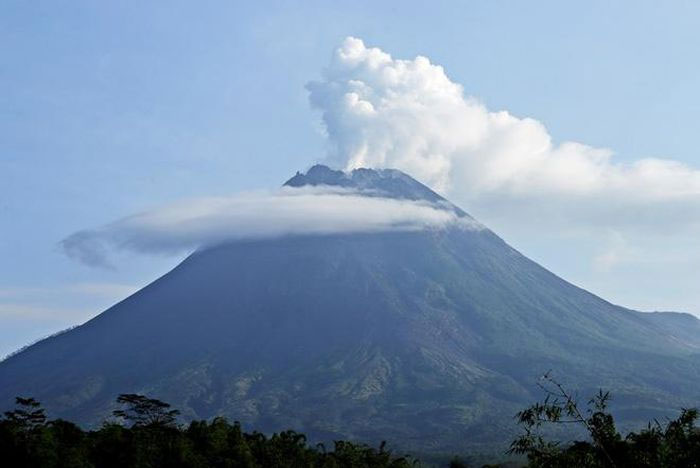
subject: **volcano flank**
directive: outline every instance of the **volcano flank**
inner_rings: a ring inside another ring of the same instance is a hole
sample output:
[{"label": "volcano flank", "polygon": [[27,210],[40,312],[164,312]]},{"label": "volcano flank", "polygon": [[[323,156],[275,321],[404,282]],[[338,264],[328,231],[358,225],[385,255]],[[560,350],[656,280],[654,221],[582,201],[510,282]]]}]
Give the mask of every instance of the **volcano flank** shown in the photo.
[{"label": "volcano flank", "polygon": [[344,438],[366,441],[387,440],[395,446],[428,451],[507,443],[514,430],[513,414],[541,396],[536,384],[538,376],[551,369],[567,386],[587,395],[602,386],[614,395],[612,410],[628,425],[676,413],[681,406],[693,406],[700,396],[700,321],[687,314],[639,312],[616,306],[563,280],[518,252],[459,208],[401,171],[358,169],[348,173],[316,165],[286,182],[289,187],[334,186],[367,196],[418,201],[437,206],[469,221],[470,229],[459,225],[435,229],[345,234],[280,236],[276,238],[239,240],[198,249],[169,273],[77,328],[39,342],[0,362],[0,408],[10,408],[15,396],[33,396],[42,402],[52,416],[70,418],[87,425],[97,425],[109,414],[118,393],[143,393],[171,403],[187,420],[224,416],[260,431],[301,430],[317,441]]}]

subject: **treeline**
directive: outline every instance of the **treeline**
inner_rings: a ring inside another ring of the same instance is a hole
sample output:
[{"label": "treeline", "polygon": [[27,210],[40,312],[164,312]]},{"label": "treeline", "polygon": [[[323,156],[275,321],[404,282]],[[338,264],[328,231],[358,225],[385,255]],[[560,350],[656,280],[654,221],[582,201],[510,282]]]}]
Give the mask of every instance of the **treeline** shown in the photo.
[{"label": "treeline", "polygon": [[194,421],[185,427],[176,424],[177,412],[166,403],[140,395],[124,394],[117,399],[123,408],[113,412],[117,421],[104,423],[100,429],[86,432],[73,423],[65,420],[48,420],[39,403],[33,399],[17,398],[17,408],[4,414],[0,422],[0,466],[11,468],[113,468],[133,468],[266,467],[317,467],[321,468],[350,467],[382,467],[401,468],[414,466],[414,460],[408,457],[394,455],[382,444],[377,448],[345,441],[336,441],[331,449],[321,445],[309,446],[304,435],[293,431],[286,431],[269,437],[259,432],[245,433],[238,422],[230,423],[225,418],[216,418],[212,421]]},{"label": "treeline", "polygon": [[[270,467],[291,468],[380,467],[403,468],[421,465],[413,457],[395,455],[382,444],[377,448],[346,441],[336,441],[328,448],[321,444],[311,446],[304,435],[291,430],[268,436],[258,432],[245,433],[238,422],[231,423],[222,417],[210,421],[194,421],[186,426],[177,424],[178,411],[171,408],[169,404],[137,394],[122,394],[117,400],[121,408],[113,412],[114,420],[103,424],[99,430],[86,431],[66,420],[48,420],[39,403],[31,398],[16,398],[17,407],[0,418],[0,466],[11,468],[39,467],[44,468],[126,468]],[[560,468],[577,467],[600,468],[700,468],[700,429],[696,425],[699,415],[696,409],[683,409],[677,419],[662,423],[655,421],[639,432],[632,432],[623,437],[616,428],[614,419],[608,410],[609,394],[601,391],[583,409],[563,386],[546,374],[541,383],[545,399],[518,413],[516,417],[523,433],[512,442],[509,454],[521,457],[522,465],[535,468]],[[588,432],[588,440],[568,442],[550,441],[543,434],[547,425],[579,425]],[[470,466],[456,457],[449,465],[454,468]]]}]

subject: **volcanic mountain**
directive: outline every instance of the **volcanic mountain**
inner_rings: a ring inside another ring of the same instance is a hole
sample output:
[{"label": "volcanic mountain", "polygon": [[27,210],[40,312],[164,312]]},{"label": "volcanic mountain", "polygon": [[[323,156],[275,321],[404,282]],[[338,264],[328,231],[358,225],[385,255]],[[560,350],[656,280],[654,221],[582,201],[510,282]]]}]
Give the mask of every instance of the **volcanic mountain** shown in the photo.
[{"label": "volcanic mountain", "polygon": [[[317,440],[344,438],[376,442],[385,438],[396,446],[424,450],[451,450],[463,446],[507,441],[513,430],[513,413],[541,397],[535,383],[540,374],[551,369],[564,383],[584,396],[602,386],[614,395],[612,409],[630,424],[677,412],[681,406],[695,406],[700,399],[700,321],[687,314],[643,313],[616,306],[563,280],[519,253],[487,228],[448,228],[403,232],[293,236],[232,242],[198,250],[166,275],[77,328],[38,342],[0,363],[0,407],[10,407],[15,396],[32,396],[43,402],[52,416],[68,417],[88,425],[98,424],[109,415],[118,393],[142,393],[170,402],[186,419],[224,416],[260,431],[301,430]],[[470,220],[466,213],[408,175],[395,170],[358,169],[348,173],[315,166],[285,183],[291,187],[322,185],[338,186],[367,196],[400,198],[433,204]]]}]

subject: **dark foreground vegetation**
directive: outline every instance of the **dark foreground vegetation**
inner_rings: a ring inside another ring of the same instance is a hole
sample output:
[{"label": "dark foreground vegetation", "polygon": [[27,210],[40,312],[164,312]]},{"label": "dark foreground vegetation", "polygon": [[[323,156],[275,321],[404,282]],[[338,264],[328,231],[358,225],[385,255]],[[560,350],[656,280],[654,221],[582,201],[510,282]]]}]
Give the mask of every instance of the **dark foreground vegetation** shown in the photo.
[{"label": "dark foreground vegetation", "polygon": [[[50,468],[125,467],[192,467],[384,467],[401,468],[421,465],[419,461],[409,456],[399,456],[386,449],[384,442],[377,448],[346,441],[335,441],[331,449],[322,444],[308,445],[305,435],[289,430],[269,437],[259,432],[245,433],[238,422],[230,423],[222,417],[210,421],[193,421],[187,427],[176,424],[178,413],[166,403],[137,394],[123,394],[116,400],[122,407],[113,412],[114,420],[105,422],[99,430],[86,431],[66,420],[48,420],[39,403],[31,398],[16,398],[17,407],[0,418],[0,466],[9,468],[32,467]],[[677,419],[662,423],[655,421],[642,430],[623,437],[616,429],[614,419],[607,409],[610,394],[601,392],[590,400],[586,409],[581,409],[571,393],[546,374],[541,385],[547,398],[520,412],[516,417],[524,432],[511,444],[510,454],[522,457],[522,465],[530,467],[679,468],[700,467],[700,429],[696,426],[698,410],[684,408]],[[588,433],[588,440],[564,443],[551,441],[544,436],[549,425],[579,425]],[[456,456],[448,465],[453,468],[472,466]]]},{"label": "dark foreground vegetation", "polygon": [[63,468],[112,467],[116,468],[137,467],[189,468],[202,467],[382,467],[400,468],[414,466],[414,461],[407,457],[395,456],[382,445],[377,449],[363,445],[337,440],[331,450],[321,445],[310,447],[304,435],[293,431],[287,431],[268,437],[258,432],[245,433],[237,422],[232,424],[223,418],[217,418],[212,421],[194,421],[184,428],[175,424],[178,412],[165,403],[139,395],[127,394],[117,398],[124,408],[114,412],[115,422],[105,422],[99,430],[85,431],[73,423],[62,420],[48,420],[38,402],[32,399],[17,398],[17,410],[6,412],[0,423],[0,466],[10,468],[20,467]]},{"label": "dark foreground vegetation", "polygon": [[[631,432],[623,437],[616,428],[613,417],[608,410],[609,393],[601,391],[588,401],[587,408],[582,409],[572,394],[546,373],[540,385],[546,396],[544,400],[519,413],[516,417],[523,430],[523,434],[512,443],[510,452],[527,456],[529,467],[564,468],[568,467],[643,468],[683,468],[700,467],[700,429],[696,425],[698,418],[698,409],[682,409],[679,418],[663,423],[655,421],[639,432]],[[542,434],[543,429],[555,425],[574,425],[582,427],[588,435],[588,440],[565,443],[549,441]]]}]

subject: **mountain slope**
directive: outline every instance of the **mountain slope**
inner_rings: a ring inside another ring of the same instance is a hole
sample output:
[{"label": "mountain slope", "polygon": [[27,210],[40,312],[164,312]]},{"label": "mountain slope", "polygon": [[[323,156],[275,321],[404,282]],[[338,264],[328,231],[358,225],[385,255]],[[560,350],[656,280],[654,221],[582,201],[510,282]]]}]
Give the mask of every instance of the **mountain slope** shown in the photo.
[{"label": "mountain slope", "polygon": [[[7,406],[15,395],[32,395],[44,402],[53,414],[95,424],[108,415],[115,396],[121,392],[143,392],[171,402],[188,418],[208,418],[222,414],[261,430],[300,429],[317,438],[347,437],[374,441],[382,439],[413,449],[438,450],[505,441],[512,428],[512,414],[538,397],[536,376],[550,369],[583,394],[600,386],[614,391],[615,408],[631,424],[700,402],[700,381],[698,319],[682,314],[645,314],[618,307],[564,281],[514,250],[489,230],[449,229],[438,231],[296,237],[232,243],[196,252],[165,276],[76,329],[38,343],[0,364],[0,406]],[[401,172],[360,170],[347,174],[318,166],[289,180],[288,186],[336,185],[368,194],[427,201],[459,209]]]}]

